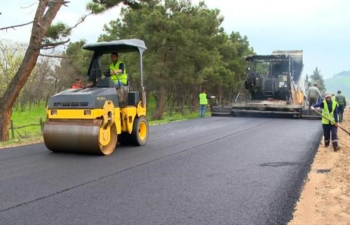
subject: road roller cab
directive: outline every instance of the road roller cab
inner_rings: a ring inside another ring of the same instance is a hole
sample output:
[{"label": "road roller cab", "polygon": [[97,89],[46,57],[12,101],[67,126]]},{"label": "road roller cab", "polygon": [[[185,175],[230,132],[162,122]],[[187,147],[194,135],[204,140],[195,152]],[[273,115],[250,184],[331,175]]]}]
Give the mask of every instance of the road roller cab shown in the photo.
[{"label": "road roller cab", "polygon": [[[55,152],[84,153],[108,155],[112,153],[117,146],[118,142],[123,145],[145,145],[148,139],[149,130],[146,115],[146,99],[143,84],[143,72],[142,55],[146,48],[144,41],[133,39],[129,39],[83,45],[83,49],[89,50],[94,52],[88,71],[88,75],[93,84],[92,88],[80,89],[69,89],[59,93],[51,97],[47,109],[47,119],[45,123],[43,134],[45,144],[48,149]],[[139,57],[141,85],[139,91],[129,91],[127,87],[116,87],[109,77],[104,77],[103,74],[105,68],[101,68],[101,56],[113,52],[137,52]]]}]

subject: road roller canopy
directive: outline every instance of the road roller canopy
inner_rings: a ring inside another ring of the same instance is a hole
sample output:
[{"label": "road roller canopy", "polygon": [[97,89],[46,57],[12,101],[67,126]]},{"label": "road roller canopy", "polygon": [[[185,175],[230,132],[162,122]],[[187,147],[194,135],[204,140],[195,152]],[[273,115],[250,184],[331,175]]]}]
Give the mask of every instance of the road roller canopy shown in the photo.
[{"label": "road roller canopy", "polygon": [[89,77],[89,80],[93,82],[95,87],[96,78],[101,77],[101,72],[102,74],[100,59],[102,55],[107,54],[114,52],[121,53],[134,52],[138,52],[140,60],[140,69],[141,87],[143,87],[143,69],[142,54],[147,48],[145,45],[144,41],[137,39],[121,39],[123,40],[118,40],[107,42],[101,42],[89,44],[85,44],[82,48],[86,50],[94,51],[94,54],[90,63],[87,76]]},{"label": "road roller canopy", "polygon": [[84,49],[93,51],[105,54],[105,53],[118,52],[132,52],[137,51],[141,53],[145,50],[147,49],[145,45],[144,41],[137,39],[126,39],[122,40],[118,40],[107,42],[101,42],[89,44],[85,44],[82,48]]}]

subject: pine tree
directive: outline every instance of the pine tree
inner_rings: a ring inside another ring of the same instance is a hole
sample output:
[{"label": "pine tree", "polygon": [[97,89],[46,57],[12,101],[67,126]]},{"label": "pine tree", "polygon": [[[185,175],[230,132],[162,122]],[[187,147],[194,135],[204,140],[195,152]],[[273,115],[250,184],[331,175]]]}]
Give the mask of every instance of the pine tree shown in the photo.
[{"label": "pine tree", "polygon": [[320,91],[324,93],[325,91],[326,93],[326,88],[324,82],[323,75],[321,75],[321,71],[320,71],[317,66],[316,69],[312,72],[314,73],[310,76],[312,84],[317,84]]}]

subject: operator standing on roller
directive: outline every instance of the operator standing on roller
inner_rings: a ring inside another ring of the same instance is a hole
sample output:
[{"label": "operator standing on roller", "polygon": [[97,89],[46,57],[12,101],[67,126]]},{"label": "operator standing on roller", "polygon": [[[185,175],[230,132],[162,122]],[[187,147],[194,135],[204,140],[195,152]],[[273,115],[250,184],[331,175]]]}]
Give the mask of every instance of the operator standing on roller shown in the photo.
[{"label": "operator standing on roller", "polygon": [[316,108],[322,108],[322,123],[324,134],[324,141],[325,147],[328,147],[330,143],[330,136],[332,136],[332,144],[334,151],[338,151],[340,148],[338,145],[337,131],[338,123],[338,105],[336,101],[332,101],[331,94],[325,94],[325,100],[312,106],[311,109],[313,110]]}]

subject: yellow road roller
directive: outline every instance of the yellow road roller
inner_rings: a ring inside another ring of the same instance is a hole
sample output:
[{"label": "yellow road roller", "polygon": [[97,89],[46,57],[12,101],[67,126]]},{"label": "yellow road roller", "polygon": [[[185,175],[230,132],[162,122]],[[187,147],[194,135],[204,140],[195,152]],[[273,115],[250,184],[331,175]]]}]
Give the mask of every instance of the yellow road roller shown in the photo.
[{"label": "yellow road roller", "polygon": [[[111,154],[117,146],[118,142],[123,145],[134,145],[141,146],[146,144],[149,134],[149,129],[148,122],[146,118],[146,97],[143,84],[143,69],[142,58],[143,52],[147,49],[143,40],[133,39],[109,41],[83,45],[83,49],[89,50],[94,52],[89,68],[88,73],[89,78],[93,83],[92,87],[84,89],[69,89],[52,96],[47,107],[47,119],[44,126],[43,135],[44,142],[47,148],[54,152],[81,153],[107,155]],[[139,54],[140,74],[141,81],[139,91],[129,91],[128,86],[124,87],[117,87],[110,78],[103,75],[103,68],[101,68],[101,60],[103,56],[108,56],[113,52],[123,53],[126,52],[135,52]]]}]

